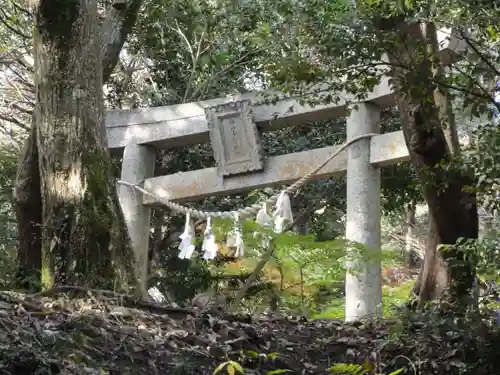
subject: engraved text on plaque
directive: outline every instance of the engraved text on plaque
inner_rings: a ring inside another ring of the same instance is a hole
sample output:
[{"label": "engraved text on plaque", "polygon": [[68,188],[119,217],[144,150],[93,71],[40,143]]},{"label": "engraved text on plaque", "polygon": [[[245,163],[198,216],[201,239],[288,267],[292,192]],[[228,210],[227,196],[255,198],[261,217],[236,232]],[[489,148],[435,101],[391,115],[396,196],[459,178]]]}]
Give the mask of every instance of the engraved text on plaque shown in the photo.
[{"label": "engraved text on plaque", "polygon": [[253,120],[251,104],[250,100],[243,100],[219,105],[205,109],[206,116],[208,121],[211,142],[218,168],[222,175],[226,176],[261,170],[263,169],[263,163],[262,150],[258,132],[256,125]]}]

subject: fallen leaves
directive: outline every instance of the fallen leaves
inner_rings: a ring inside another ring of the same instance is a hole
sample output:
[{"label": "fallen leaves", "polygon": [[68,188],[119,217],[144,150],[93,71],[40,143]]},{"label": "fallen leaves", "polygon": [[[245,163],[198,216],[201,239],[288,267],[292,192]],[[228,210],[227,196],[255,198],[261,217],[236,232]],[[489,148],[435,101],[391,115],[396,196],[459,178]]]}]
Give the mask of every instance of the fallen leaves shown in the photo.
[{"label": "fallen leaves", "polygon": [[[374,368],[392,371],[408,365],[412,373],[419,374],[412,361],[429,364],[428,368],[437,373],[443,369],[463,368],[464,348],[454,343],[460,335],[455,332],[451,343],[449,330],[436,329],[428,332],[422,321],[414,321],[408,331],[415,330],[415,337],[405,333],[395,339],[389,328],[398,326],[391,322],[346,324],[340,321],[324,320],[309,321],[268,317],[256,322],[247,316],[225,315],[219,311],[214,314],[164,306],[136,300],[109,292],[79,290],[76,296],[70,288],[42,295],[25,295],[0,291],[0,370],[14,375],[29,374],[149,374],[212,374],[219,365],[220,373],[241,374],[240,368],[247,374],[328,374],[327,369],[336,363],[373,363]],[[426,355],[425,361],[414,359]],[[495,372],[480,372],[487,375]],[[492,364],[491,369],[500,367]]]}]

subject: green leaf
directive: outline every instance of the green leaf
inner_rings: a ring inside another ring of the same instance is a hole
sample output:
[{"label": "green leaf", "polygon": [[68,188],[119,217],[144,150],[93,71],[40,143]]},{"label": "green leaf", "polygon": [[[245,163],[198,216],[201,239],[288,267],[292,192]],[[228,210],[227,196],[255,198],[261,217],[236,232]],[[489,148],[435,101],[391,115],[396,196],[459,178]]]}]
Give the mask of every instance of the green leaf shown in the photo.
[{"label": "green leaf", "polygon": [[347,374],[354,375],[365,375],[369,372],[362,366],[357,364],[355,364],[338,363],[328,369],[332,374],[341,375]]},{"label": "green leaf", "polygon": [[399,369],[387,375],[397,375],[403,372],[405,370],[402,368],[400,369]]},{"label": "green leaf", "polygon": [[265,374],[270,375],[282,374],[284,373],[291,372],[291,370],[287,369],[278,369],[276,370],[269,371]]},{"label": "green leaf", "polygon": [[279,357],[279,353],[273,352],[268,354],[267,353],[266,357],[271,360],[274,360]]},{"label": "green leaf", "polygon": [[242,374],[244,373],[244,369],[242,367],[238,362],[232,361],[230,359],[229,364],[235,368],[233,369],[237,369],[235,370]]},{"label": "green leaf", "polygon": [[257,352],[249,350],[248,350],[243,353],[253,359],[257,359],[259,356],[259,354]]},{"label": "green leaf", "polygon": [[494,27],[490,25],[490,26],[487,27],[487,31],[492,41],[495,42],[498,40],[498,34]]},{"label": "green leaf", "polygon": [[212,375],[214,375],[218,373],[227,365],[228,365],[228,362],[224,362],[220,364],[214,371]]}]

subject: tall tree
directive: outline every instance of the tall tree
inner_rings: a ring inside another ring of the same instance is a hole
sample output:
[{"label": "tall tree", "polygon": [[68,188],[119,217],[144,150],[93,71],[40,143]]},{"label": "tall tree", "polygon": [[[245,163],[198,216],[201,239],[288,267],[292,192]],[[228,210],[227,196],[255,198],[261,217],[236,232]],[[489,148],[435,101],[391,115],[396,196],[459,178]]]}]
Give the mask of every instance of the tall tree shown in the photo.
[{"label": "tall tree", "polygon": [[[374,25],[392,66],[391,72],[396,92],[396,99],[403,127],[403,131],[410,156],[429,208],[429,236],[424,262],[419,279],[418,295],[421,307],[424,302],[437,298],[450,285],[455,299],[463,300],[469,295],[475,275],[473,266],[455,245],[460,238],[478,239],[478,220],[476,196],[470,189],[474,181],[470,174],[453,166],[453,162],[459,154],[460,148],[447,88],[440,85],[444,77],[444,67],[438,56],[439,50],[436,25],[432,20],[408,20],[406,13],[394,15],[392,17],[374,16]],[[440,244],[451,245],[443,255],[438,248]],[[447,260],[460,265],[447,267]]]},{"label": "tall tree", "polygon": [[126,37],[134,24],[142,0],[130,0],[122,7],[108,8],[107,18],[101,23],[97,0],[41,0],[32,5],[35,15],[34,45],[36,101],[31,132],[19,165],[15,194],[20,243],[19,247],[20,277],[35,279],[35,285],[41,285],[40,280],[47,287],[59,284],[69,284],[112,288],[137,285],[133,264],[133,256],[111,173],[111,164],[105,132],[102,85],[113,70]]}]

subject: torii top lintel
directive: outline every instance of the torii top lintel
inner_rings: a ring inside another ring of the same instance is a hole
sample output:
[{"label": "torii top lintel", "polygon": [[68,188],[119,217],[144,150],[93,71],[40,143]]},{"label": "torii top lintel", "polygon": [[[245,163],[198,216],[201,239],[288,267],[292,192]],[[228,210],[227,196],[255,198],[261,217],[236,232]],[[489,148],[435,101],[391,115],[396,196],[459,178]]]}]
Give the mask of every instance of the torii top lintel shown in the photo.
[{"label": "torii top lintel", "polygon": [[[231,102],[249,100],[253,103],[262,102],[263,93],[247,93],[218,98],[205,101],[168,106],[137,109],[107,111],[106,116],[106,126],[109,148],[113,150],[122,149],[128,144],[147,144],[160,148],[172,148],[199,143],[209,139],[209,126],[204,109],[219,105],[223,105]],[[315,106],[301,105],[296,100],[288,98],[280,100],[275,104],[260,104],[252,106],[253,119],[262,131],[266,131],[288,126],[339,117],[345,114],[345,104],[351,101],[347,94],[339,94],[340,101],[336,103],[316,105]],[[465,41],[445,30],[441,30],[438,34],[441,58],[445,64],[449,64],[461,53],[466,49]],[[387,77],[383,77],[380,83],[367,96],[365,101],[374,103],[382,109],[394,105],[394,94]]]}]

